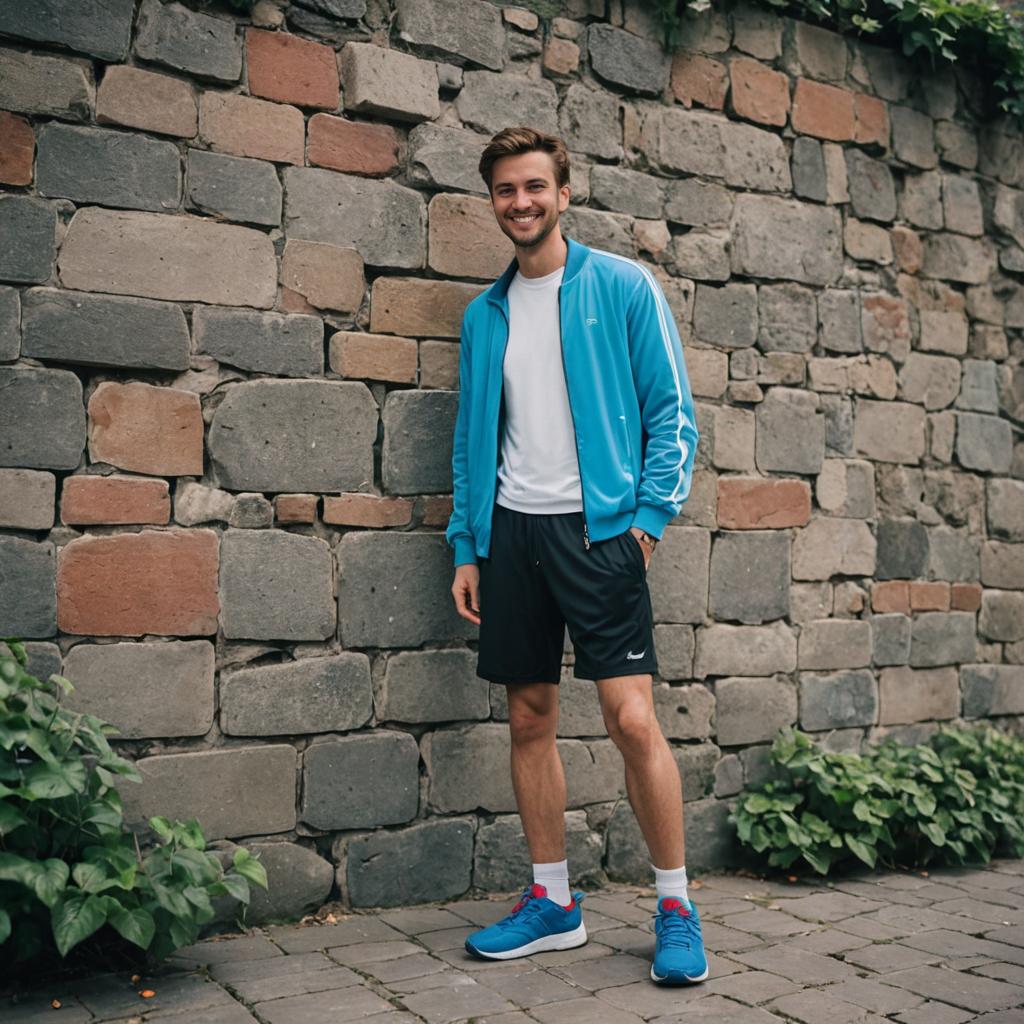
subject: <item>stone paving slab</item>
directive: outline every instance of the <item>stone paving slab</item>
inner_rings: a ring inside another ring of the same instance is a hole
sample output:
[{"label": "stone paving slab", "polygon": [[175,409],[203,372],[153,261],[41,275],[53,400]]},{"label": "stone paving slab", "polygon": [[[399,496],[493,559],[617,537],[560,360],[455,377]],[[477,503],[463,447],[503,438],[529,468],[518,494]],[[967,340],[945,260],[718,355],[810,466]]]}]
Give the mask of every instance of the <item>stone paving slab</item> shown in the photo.
[{"label": "stone paving slab", "polygon": [[302,923],[216,937],[180,951],[156,972],[133,983],[127,975],[101,975],[23,994],[16,1002],[0,998],[2,1024],[137,1024],[148,1021],[187,1024],[339,1024],[356,1020],[379,1024],[885,1024],[1024,1024],[1024,861],[1000,861],[982,869],[857,875],[830,883],[815,879],[790,882],[733,875],[710,876],[693,885],[692,894],[701,911],[710,964],[709,981],[686,989],[660,988],[650,982],[652,891],[622,886],[589,895],[583,907],[590,939],[585,947],[513,961],[493,962],[470,959],[463,946],[467,934],[506,915],[516,896],[350,914],[329,908]]}]

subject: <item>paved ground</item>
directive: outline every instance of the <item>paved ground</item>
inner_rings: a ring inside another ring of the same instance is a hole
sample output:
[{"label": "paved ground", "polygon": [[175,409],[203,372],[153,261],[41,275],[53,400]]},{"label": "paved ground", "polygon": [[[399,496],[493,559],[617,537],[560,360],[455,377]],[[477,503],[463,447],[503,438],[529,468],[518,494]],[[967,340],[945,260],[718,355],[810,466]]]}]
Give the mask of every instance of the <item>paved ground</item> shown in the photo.
[{"label": "paved ground", "polygon": [[773,883],[732,876],[709,877],[692,890],[702,914],[712,968],[708,982],[685,990],[658,988],[649,982],[651,891],[621,888],[589,896],[583,907],[591,941],[581,949],[501,964],[473,961],[461,949],[468,930],[501,917],[511,901],[468,901],[336,918],[330,923],[278,927],[207,941],[182,952],[164,973],[138,980],[109,976],[43,991],[14,1007],[0,1006],[2,1024],[167,1020],[169,1024],[334,1024],[365,1019],[374,1024],[473,1022],[477,1024],[677,1024],[768,1024],[794,1021],[803,1024],[966,1024],[1024,1024],[1024,862],[1002,861],[984,870],[876,875],[826,885]]}]

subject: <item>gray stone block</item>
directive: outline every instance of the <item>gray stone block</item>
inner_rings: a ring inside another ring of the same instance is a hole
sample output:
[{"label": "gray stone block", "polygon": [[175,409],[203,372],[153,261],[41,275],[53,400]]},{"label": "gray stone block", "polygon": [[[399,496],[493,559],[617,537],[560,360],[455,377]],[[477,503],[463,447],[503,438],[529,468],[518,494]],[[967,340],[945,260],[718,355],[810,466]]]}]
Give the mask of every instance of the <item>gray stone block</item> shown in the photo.
[{"label": "gray stone block", "polygon": [[986,587],[1009,590],[1024,589],[1024,544],[1013,544],[996,541],[985,541],[981,548],[981,582]]},{"label": "gray stone block", "polygon": [[707,613],[710,552],[710,532],[701,528],[667,526],[658,547],[657,557],[652,559],[647,578],[656,623],[702,623]]},{"label": "gray stone block", "polygon": [[186,196],[189,205],[203,212],[216,214],[230,220],[262,225],[277,226],[281,221],[283,192],[274,165],[268,162],[224,155],[202,150],[189,149],[187,153]]},{"label": "gray stone block", "polygon": [[0,280],[32,284],[46,282],[52,274],[56,248],[55,243],[57,220],[55,204],[28,196],[9,195],[0,197]]},{"label": "gray stone block", "polygon": [[242,56],[241,39],[236,35],[236,21],[195,12],[178,3],[165,3],[160,0],[143,0],[136,27],[135,52],[141,57],[185,72],[222,81],[236,82],[241,74]]},{"label": "gray stone block", "polygon": [[568,807],[577,808],[595,804],[602,804],[626,794],[622,758],[614,743],[609,739],[584,742],[574,739],[562,739],[557,741],[557,749],[564,766],[568,792]]},{"label": "gray stone block", "polygon": [[716,715],[716,739],[719,746],[733,746],[773,740],[779,730],[796,722],[798,705],[796,689],[788,679],[770,678],[727,678],[718,680],[715,685]]},{"label": "gray stone block", "polygon": [[809,352],[815,343],[817,331],[817,315],[814,291],[788,282],[775,285],[761,285],[758,290],[758,347],[765,352],[772,351],[798,353]]},{"label": "gray stone block", "polygon": [[885,519],[878,523],[876,529],[877,553],[875,576],[877,580],[912,579],[925,575],[929,557],[929,535],[923,524],[914,519]]},{"label": "gray stone block", "polygon": [[349,899],[353,906],[398,906],[458,897],[470,887],[473,852],[473,821],[467,817],[420,823],[404,829],[353,838],[347,845],[345,876]]},{"label": "gray stone block", "polygon": [[818,410],[817,396],[807,391],[778,387],[770,389],[765,399],[756,409],[756,438],[755,451],[757,466],[763,473],[778,472],[813,474],[820,472],[825,454],[825,418]]},{"label": "gray stone block", "polygon": [[[978,630],[981,635],[991,640],[1013,643],[1024,639],[1024,592],[996,590],[984,590],[982,597],[982,607],[978,622]],[[974,660],[966,657],[960,660]]]},{"label": "gray stone block", "polygon": [[975,618],[974,613],[954,611],[950,612],[927,612],[916,615],[913,621],[910,660],[911,667],[929,667],[974,661],[976,654]]},{"label": "gray stone block", "polygon": [[997,414],[999,410],[999,403],[997,381],[997,365],[993,360],[965,359],[963,363],[963,372],[960,393],[956,403],[957,407],[984,413]]},{"label": "gray stone block", "polygon": [[1002,715],[1024,715],[1024,665],[1011,665],[978,664],[961,666],[960,681],[962,697],[962,714],[964,718],[971,719]]},{"label": "gray stone block", "polygon": [[74,683],[75,691],[64,699],[70,708],[92,714],[117,727],[121,739],[204,736],[213,725],[215,652],[211,642],[203,640],[142,643],[78,644],[69,651],[64,661],[64,674]]},{"label": "gray stone block", "polygon": [[330,546],[322,539],[277,531],[227,530],[221,540],[220,583],[221,621],[225,637],[235,639],[323,640],[334,634],[335,610]]},{"label": "gray stone block", "polygon": [[914,669],[902,666],[882,669],[879,680],[879,725],[908,724],[953,718],[959,713],[960,697],[957,668]]},{"label": "gray stone block", "polygon": [[824,619],[809,621],[802,626],[798,647],[798,666],[802,669],[832,669],[865,667],[870,664],[872,649],[872,631],[870,622],[856,619]]},{"label": "gray stone block", "polygon": [[818,311],[819,339],[822,347],[830,351],[849,353],[857,353],[863,350],[861,314],[858,292],[854,290],[826,289],[818,294]]},{"label": "gray stone block", "polygon": [[928,574],[930,578],[954,582],[959,581],[974,581],[979,578],[980,566],[979,540],[970,536],[968,532],[955,530],[944,525],[928,529]]},{"label": "gray stone block", "polygon": [[905,174],[899,201],[900,217],[914,226],[934,230],[943,228],[943,215],[941,199],[941,177],[936,171],[917,174]]},{"label": "gray stone block", "polygon": [[480,0],[398,0],[396,7],[396,27],[400,38],[415,50],[423,52],[432,57],[457,58],[461,64],[464,59],[499,72],[504,64],[505,34],[500,8]]},{"label": "gray stone block", "polygon": [[180,155],[175,144],[140,135],[100,128],[87,128],[51,122],[41,126],[37,132],[36,182],[40,195],[67,198],[81,204],[97,204],[131,209],[164,212],[178,210],[181,198]]},{"label": "gray stone block", "polygon": [[273,507],[270,501],[261,494],[255,493],[243,493],[236,496],[228,516],[228,522],[231,527],[243,529],[269,529],[273,523]]},{"label": "gray stone block", "polygon": [[95,98],[91,61],[4,49],[0,53],[0,109],[30,114],[52,115],[73,120],[84,121],[91,119]]},{"label": "gray stone block", "polygon": [[0,286],[0,362],[17,360],[20,354],[21,340],[21,320],[20,293],[14,288]]},{"label": "gray stone block", "polygon": [[693,627],[687,625],[657,624],[654,629],[654,638],[660,677],[670,682],[691,679],[695,642]]},{"label": "gray stone block", "polygon": [[320,317],[303,315],[268,313],[213,306],[196,306],[193,313],[193,328],[197,351],[244,370],[296,377],[322,376],[324,361],[324,327]]},{"label": "gray stone block", "polygon": [[892,221],[896,216],[896,198],[892,174],[887,164],[866,155],[862,150],[850,147],[845,150],[850,199],[853,212],[858,218],[885,222]]},{"label": "gray stone block", "polygon": [[939,161],[935,148],[934,123],[931,117],[912,108],[893,104],[889,109],[889,117],[891,122],[893,147],[896,158],[908,164],[924,169],[934,168]]},{"label": "gray stone block", "polygon": [[731,217],[733,208],[733,194],[722,185],[700,181],[695,178],[665,180],[663,186],[665,193],[665,216],[670,221],[691,226],[727,225]]},{"label": "gray stone block", "polygon": [[33,288],[24,293],[22,319],[22,353],[33,358],[82,364],[182,370],[189,367],[190,345],[188,325],[181,307],[175,304],[132,298],[125,298],[46,288]]},{"label": "gray stone block", "polygon": [[874,574],[876,562],[876,542],[868,524],[862,520],[827,517],[817,517],[795,534],[792,551],[793,579],[798,580],[829,580],[833,575],[870,576]]},{"label": "gray stone block", "polygon": [[633,233],[633,219],[627,215],[588,209],[577,204],[560,216],[564,231],[569,236],[590,247],[612,252],[632,258],[636,257],[636,246]]},{"label": "gray stone block", "polygon": [[709,741],[697,744],[672,745],[672,752],[680,772],[683,790],[683,799],[688,803],[710,795],[715,785],[716,767],[720,762],[721,752],[717,745]]},{"label": "gray stone block", "polygon": [[224,734],[243,736],[280,736],[354,730],[368,723],[373,712],[369,659],[364,653],[344,652],[333,656],[303,658],[294,662],[222,673],[220,684],[220,723]]},{"label": "gray stone block", "polygon": [[383,119],[416,122],[436,119],[440,111],[439,96],[441,81],[438,65],[392,48],[368,42],[346,42],[340,54],[339,67],[346,109]]},{"label": "gray stone block", "polygon": [[378,729],[371,733],[313,742],[303,753],[303,788],[300,814],[302,821],[315,828],[327,830],[345,830],[403,823],[415,817],[419,806],[419,752],[415,739],[409,734]]},{"label": "gray stone block", "polygon": [[822,675],[800,674],[800,728],[812,731],[873,725],[876,721],[878,712],[878,685],[871,671],[849,671]]},{"label": "gray stone block", "polygon": [[494,723],[434,731],[422,739],[423,755],[429,778],[429,802],[431,810],[439,812],[462,812],[480,808],[492,812],[505,812],[517,810],[509,767],[510,755],[510,737],[507,725]]},{"label": "gray stone block", "polygon": [[127,52],[131,34],[134,0],[82,0],[70,5],[60,0],[38,0],[28,5],[13,0],[0,5],[0,32],[38,42],[62,44],[74,50],[110,61],[122,61]]},{"label": "gray stone block", "polygon": [[751,347],[757,340],[758,327],[757,304],[757,291],[754,285],[737,283],[716,287],[700,284],[697,288],[694,309],[694,330],[699,339],[726,349]]},{"label": "gray stone block", "polygon": [[452,441],[458,408],[458,392],[439,390],[396,390],[387,394],[382,413],[384,436],[382,454],[382,477],[384,489],[393,494],[447,493],[452,489]]},{"label": "gray stone block", "polygon": [[173,820],[198,818],[207,840],[286,832],[295,827],[296,749],[289,745],[263,745],[146,757],[134,762],[142,778],[141,785],[125,784],[120,788],[127,823],[136,827],[158,813]]},{"label": "gray stone block", "polygon": [[594,23],[588,29],[587,42],[592,69],[598,77],[612,84],[640,94],[656,96],[664,91],[668,81],[669,59],[663,47],[656,40],[644,38],[606,24]]},{"label": "gray stone block", "polygon": [[475,676],[477,653],[464,649],[447,649],[395,653],[389,657],[377,696],[378,720],[410,723],[460,721],[489,718],[490,711],[489,691],[486,682]]},{"label": "gray stone block", "polygon": [[73,469],[78,466],[85,445],[86,425],[81,382],[75,374],[65,370],[0,367],[0,391],[5,396],[0,408],[0,463],[9,467]]},{"label": "gray stone block", "polygon": [[715,624],[698,630],[694,674],[696,678],[703,679],[710,675],[764,676],[777,672],[792,672],[797,666],[797,641],[791,629],[780,620],[769,625],[759,626],[735,626],[724,624]]},{"label": "gray stone block", "polygon": [[736,620],[750,625],[787,616],[789,612],[790,562],[790,539],[787,531],[743,531],[732,533],[720,533],[715,539],[710,566],[710,594],[709,613],[717,620]]},{"label": "gray stone block", "polygon": [[1014,540],[1024,540],[1024,481],[1005,479],[988,479],[986,483],[986,507],[988,528],[992,534]]},{"label": "gray stone block", "polygon": [[650,175],[607,165],[595,165],[592,169],[590,179],[590,199],[606,209],[656,220],[662,216],[664,201],[663,188],[659,180]]},{"label": "gray stone block", "polygon": [[495,73],[488,71],[465,71],[463,89],[454,102],[460,120],[467,126],[479,131],[495,133],[507,124],[509,111],[515,109],[520,122],[544,132],[553,134],[558,132],[557,116],[558,100],[554,84],[546,79],[535,79],[509,72]]},{"label": "gray stone block", "polygon": [[711,723],[715,708],[715,699],[707,687],[698,683],[686,686],[656,685],[653,690],[655,712],[664,735],[669,739],[702,740],[709,738],[712,732]]},{"label": "gray stone block", "polygon": [[621,159],[623,155],[622,130],[618,112],[619,100],[603,90],[595,89],[581,83],[574,83],[569,86],[561,105],[557,127],[572,151],[606,159]]},{"label": "gray stone block", "polygon": [[[27,671],[32,675],[41,680],[48,680],[53,673],[62,674],[62,660],[60,648],[56,643],[29,641],[25,643],[27,659]],[[0,644],[0,649],[7,650],[6,645]]]},{"label": "gray stone block", "polygon": [[348,531],[338,544],[340,637],[344,647],[416,647],[427,641],[477,637],[477,627],[457,614],[451,594],[451,551],[442,534]]},{"label": "gray stone block", "polygon": [[245,843],[246,848],[259,859],[268,876],[268,889],[251,886],[251,899],[245,915],[246,925],[251,927],[273,922],[287,921],[318,910],[330,895],[334,882],[334,866],[308,847],[290,842],[268,842],[264,843]]},{"label": "gray stone block", "polygon": [[284,172],[285,200],[284,229],[289,239],[302,239],[326,243],[344,248],[355,248],[369,266],[412,268],[423,268],[426,257],[426,203],[421,193],[389,181],[382,181],[342,174],[325,169],[288,167]]},{"label": "gray stone block", "polygon": [[1009,473],[1013,458],[1013,436],[1010,424],[1006,419],[974,413],[957,413],[956,456],[961,465],[970,470],[1000,474]]},{"label": "gray stone block", "polygon": [[791,165],[794,193],[800,197],[819,202],[824,202],[828,194],[826,170],[821,143],[806,136],[798,136],[793,143]]},{"label": "gray stone block", "polygon": [[477,169],[482,139],[478,133],[464,129],[441,126],[426,122],[411,129],[408,138],[409,166],[408,176],[411,183],[421,186],[430,185],[443,189],[486,194],[486,188]]},{"label": "gray stone block", "polygon": [[903,665],[909,662],[911,639],[911,621],[907,616],[897,613],[874,615],[871,620],[873,648],[872,663],[878,666]]},{"label": "gray stone block", "polygon": [[224,399],[214,413],[209,431],[208,447],[218,485],[229,489],[278,492],[348,492],[365,490],[373,481],[373,447],[377,430],[377,407],[367,387],[360,382],[259,380],[226,387]]},{"label": "gray stone block", "polygon": [[47,542],[39,543],[18,537],[0,535],[0,578],[3,582],[0,592],[0,636],[24,638],[48,637],[56,635],[56,591],[55,582],[56,562],[54,545]]},{"label": "gray stone block", "polygon": [[0,469],[0,527],[33,530],[48,530],[54,525],[56,484],[54,474],[47,472],[28,469]]}]

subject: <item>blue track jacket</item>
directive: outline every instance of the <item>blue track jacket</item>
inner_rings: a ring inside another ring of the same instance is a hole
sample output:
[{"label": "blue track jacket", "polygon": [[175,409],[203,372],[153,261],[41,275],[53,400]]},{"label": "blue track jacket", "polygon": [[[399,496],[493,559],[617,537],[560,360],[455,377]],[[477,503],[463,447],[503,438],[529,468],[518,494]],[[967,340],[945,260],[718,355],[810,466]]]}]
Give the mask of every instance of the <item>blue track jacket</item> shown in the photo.
[{"label": "blue track jacket", "polygon": [[[698,436],[681,342],[663,291],[650,271],[637,261],[567,240],[568,253],[558,296],[563,365],[574,427],[582,490],[583,522],[580,543],[585,547],[622,533],[633,524],[660,538],[666,524],[677,515],[689,491]],[[488,556],[503,422],[503,362],[509,334],[508,288],[519,264],[515,258],[499,279],[467,306],[463,317],[460,347],[460,397],[453,442],[453,510],[446,533],[456,567]]]}]

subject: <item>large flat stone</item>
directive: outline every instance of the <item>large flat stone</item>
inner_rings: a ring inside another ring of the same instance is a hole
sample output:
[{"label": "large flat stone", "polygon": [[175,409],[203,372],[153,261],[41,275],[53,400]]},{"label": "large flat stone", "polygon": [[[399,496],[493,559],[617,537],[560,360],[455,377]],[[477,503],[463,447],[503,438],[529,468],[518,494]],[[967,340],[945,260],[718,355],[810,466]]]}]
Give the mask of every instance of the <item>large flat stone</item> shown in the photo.
[{"label": "large flat stone", "polygon": [[70,5],[58,0],[37,0],[31,4],[9,2],[0,6],[0,32],[38,42],[62,44],[74,50],[110,61],[122,61],[127,53],[131,34],[134,0],[86,0]]},{"label": "large flat stone", "polygon": [[486,683],[475,675],[476,653],[469,650],[447,649],[397,652],[389,657],[379,689],[376,703],[380,720],[409,723],[430,722],[452,722],[487,718],[490,714],[489,692]]},{"label": "large flat stone", "polygon": [[429,54],[458,60],[460,64],[463,59],[498,71],[504,65],[505,33],[499,8],[481,0],[398,0],[396,9],[398,33],[403,41]]},{"label": "large flat stone", "polygon": [[294,377],[322,376],[324,359],[324,326],[319,317],[292,314],[264,313],[226,307],[198,306],[193,311],[193,329],[197,351],[244,370]]}]

